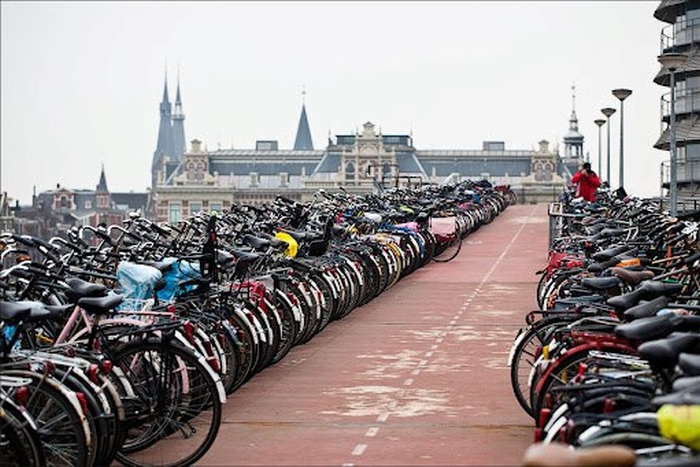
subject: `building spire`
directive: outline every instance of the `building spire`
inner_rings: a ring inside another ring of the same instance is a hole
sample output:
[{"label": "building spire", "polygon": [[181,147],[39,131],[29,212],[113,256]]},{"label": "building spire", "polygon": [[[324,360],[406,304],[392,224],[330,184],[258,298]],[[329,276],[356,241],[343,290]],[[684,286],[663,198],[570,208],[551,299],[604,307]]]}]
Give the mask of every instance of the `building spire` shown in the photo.
[{"label": "building spire", "polygon": [[185,115],[183,111],[180,87],[180,76],[179,67],[178,65],[176,97],[174,111],[172,117],[173,149],[172,159],[174,162],[181,163],[186,149],[184,126]]},{"label": "building spire", "polygon": [[305,100],[306,90],[305,92],[305,85],[302,94],[302,109],[297,131],[293,150],[313,150],[313,144],[306,112],[305,105]]},{"label": "building spire", "polygon": [[167,59],[166,61],[164,73],[164,90],[163,95],[162,102],[168,102],[169,104],[169,99],[167,81]]},{"label": "building spire", "polygon": [[179,105],[181,108],[182,101],[181,103],[180,86],[180,69],[178,64],[177,79],[177,84],[176,99],[175,103],[176,107],[175,106],[177,114],[177,109]]},{"label": "building spire", "polygon": [[160,122],[156,149],[154,152],[152,160],[152,187],[155,187],[158,178],[157,174],[162,168],[162,164],[166,157],[171,159],[174,153],[173,146],[172,111],[172,106],[169,98],[167,80],[167,74],[164,83],[163,98],[160,104]]},{"label": "building spire", "polygon": [[94,194],[95,198],[95,203],[97,210],[103,211],[109,209],[111,205],[111,197],[109,191],[107,187],[106,179],[104,167],[104,163],[102,163],[100,178]]},{"label": "building spire", "polygon": [[108,193],[108,190],[109,191],[107,186],[105,172],[104,167],[104,163],[102,163],[101,170],[100,178],[98,184],[96,188],[96,192],[99,193]]},{"label": "building spire", "polygon": [[576,97],[575,92],[575,84],[571,85],[572,93],[572,109],[571,116],[569,120],[569,129],[564,138],[565,153],[564,158],[568,168],[571,173],[576,172],[578,165],[583,159],[584,155],[583,150],[584,136],[579,132],[578,121],[575,109],[575,101]]},{"label": "building spire", "polygon": [[572,92],[572,112],[571,117],[569,121],[570,125],[569,129],[572,131],[578,131],[578,120],[576,115],[575,106],[575,101],[576,97],[575,92],[575,84],[571,86]]}]

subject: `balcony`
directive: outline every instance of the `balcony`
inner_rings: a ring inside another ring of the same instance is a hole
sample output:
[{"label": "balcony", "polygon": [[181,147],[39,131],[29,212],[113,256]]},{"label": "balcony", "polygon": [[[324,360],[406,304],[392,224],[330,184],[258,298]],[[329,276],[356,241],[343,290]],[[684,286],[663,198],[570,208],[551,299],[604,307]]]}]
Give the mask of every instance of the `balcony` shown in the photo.
[{"label": "balcony", "polygon": [[[700,160],[677,161],[677,183],[679,191],[696,191],[700,185]],[[663,188],[668,188],[670,184],[670,161],[667,160],[661,163],[661,184]]]},{"label": "balcony", "polygon": [[[676,140],[679,148],[692,144],[700,144],[700,114],[695,114],[683,119],[677,119],[676,128],[675,127]],[[654,145],[655,148],[665,150],[669,150],[670,144],[670,125],[665,125],[662,121],[662,134]]]},{"label": "balcony", "polygon": [[680,21],[676,23],[665,26],[661,32],[661,44],[660,53],[677,52],[687,49],[687,46],[700,41],[700,20],[692,20],[688,21]]},{"label": "balcony", "polygon": [[[677,89],[675,95],[675,110],[677,120],[682,120],[686,114],[700,114],[700,88],[692,88],[690,89]],[[660,103],[661,109],[661,120],[665,123],[669,123],[670,115],[670,103],[671,93],[662,94]]]}]

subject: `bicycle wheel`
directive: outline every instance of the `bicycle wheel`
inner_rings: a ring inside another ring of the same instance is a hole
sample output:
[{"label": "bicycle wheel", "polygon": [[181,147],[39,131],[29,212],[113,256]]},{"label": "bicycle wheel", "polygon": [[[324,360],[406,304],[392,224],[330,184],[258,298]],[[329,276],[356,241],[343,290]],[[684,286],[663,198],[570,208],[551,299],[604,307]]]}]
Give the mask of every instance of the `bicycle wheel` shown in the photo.
[{"label": "bicycle wheel", "polygon": [[[34,420],[45,455],[45,466],[79,466],[88,465],[90,441],[91,436],[85,415],[82,411],[77,396],[52,378],[45,375],[23,370],[9,369],[2,372],[3,376],[18,377],[23,379],[24,387],[28,388],[28,398],[24,407]],[[9,397],[14,397],[17,387],[3,387]]]},{"label": "bicycle wheel", "polygon": [[448,237],[438,236],[438,241],[435,252],[432,259],[437,262],[447,262],[455,258],[461,250],[462,242],[462,236],[454,234]]},{"label": "bicycle wheel", "polygon": [[224,394],[223,385],[202,357],[174,342],[157,339],[130,342],[113,354],[113,364],[121,369],[128,378],[138,398],[138,403],[132,405],[127,414],[128,431],[126,440],[116,457],[119,462],[131,466],[181,466],[193,464],[205,454],[214,441],[220,427]]},{"label": "bicycle wheel", "polygon": [[[587,348],[580,349],[574,348],[566,353],[563,357],[553,363],[551,367],[544,373],[541,379],[536,385],[535,391],[533,392],[532,407],[533,413],[536,414],[535,420],[538,422],[539,415],[542,408],[551,408],[562,401],[566,401],[570,398],[570,394],[562,392],[557,393],[555,388],[568,384],[578,372],[579,368],[579,364],[584,363],[589,360],[589,353],[594,350],[599,350],[601,349]],[[633,352],[624,352],[621,348],[607,351],[626,355],[633,354]]]},{"label": "bicycle wheel", "polygon": [[88,459],[89,464],[106,465],[112,460],[109,456],[109,452],[114,452],[114,429],[115,423],[113,414],[106,413],[99,396],[94,387],[90,387],[86,382],[81,380],[78,372],[73,372],[57,367],[53,372],[53,376],[70,390],[80,395],[85,415],[93,440]]},{"label": "bicycle wheel", "polygon": [[37,430],[30,416],[16,405],[13,401],[0,394],[0,465],[4,466],[31,467],[39,467],[45,465],[45,456]]},{"label": "bicycle wheel", "polygon": [[298,331],[297,323],[294,317],[293,309],[293,305],[286,294],[275,289],[273,298],[275,302],[274,309],[274,316],[279,320],[278,324],[280,327],[280,336],[281,342],[270,364],[274,364],[281,360],[291,349],[297,337]]},{"label": "bicycle wheel", "polygon": [[518,335],[512,347],[509,358],[510,362],[510,374],[511,384],[516,398],[526,413],[534,418],[535,416],[530,403],[530,374],[534,365],[540,349],[544,345],[543,338],[547,333],[547,331],[563,325],[574,319],[568,319],[552,318],[554,319],[538,321]]}]

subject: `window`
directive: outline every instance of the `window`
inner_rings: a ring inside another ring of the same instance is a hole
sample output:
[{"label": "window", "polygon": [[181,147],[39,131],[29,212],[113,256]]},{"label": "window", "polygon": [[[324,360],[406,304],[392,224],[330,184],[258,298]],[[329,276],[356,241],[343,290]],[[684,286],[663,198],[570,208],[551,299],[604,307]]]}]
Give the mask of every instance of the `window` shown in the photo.
[{"label": "window", "polygon": [[347,181],[355,178],[355,164],[352,162],[348,162],[345,169],[346,177]]},{"label": "window", "polygon": [[202,203],[200,202],[190,202],[189,206],[189,210],[190,214],[194,214],[202,211]]},{"label": "window", "polygon": [[63,208],[64,208],[68,207],[68,198],[65,196],[61,196],[60,199],[60,207]]},{"label": "window", "polygon": [[259,151],[277,151],[278,149],[278,142],[275,140],[260,140],[256,142],[256,150]]},{"label": "window", "polygon": [[213,211],[221,212],[222,210],[222,203],[217,201],[213,201],[209,203],[210,205],[210,212],[215,212]]},{"label": "window", "polygon": [[182,210],[180,202],[171,201],[169,204],[169,223],[176,223],[181,220],[181,214]]},{"label": "window", "polygon": [[84,205],[84,209],[86,210],[90,210],[92,208],[92,204],[90,200],[85,200]]}]

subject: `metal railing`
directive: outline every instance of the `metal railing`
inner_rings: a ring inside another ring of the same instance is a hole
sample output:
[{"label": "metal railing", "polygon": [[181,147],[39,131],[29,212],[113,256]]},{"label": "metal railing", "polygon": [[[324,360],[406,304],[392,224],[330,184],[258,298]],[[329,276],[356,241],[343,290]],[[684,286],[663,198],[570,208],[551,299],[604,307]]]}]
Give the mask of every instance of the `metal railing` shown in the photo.
[{"label": "metal railing", "polygon": [[663,28],[661,32],[660,43],[660,54],[672,51],[681,46],[692,44],[696,42],[700,42],[700,20],[677,21],[675,24],[671,24]]},{"label": "metal railing", "polygon": [[554,202],[549,204],[548,212],[549,226],[549,241],[548,243],[550,251],[553,246],[555,241],[570,232],[573,222],[581,219],[585,216],[582,214],[573,214],[564,212],[564,205],[559,202]]},{"label": "metal railing", "polygon": [[[685,197],[680,195],[677,199],[677,213],[681,214],[700,210],[700,197],[689,196]],[[669,212],[669,197],[653,197],[655,198],[647,198],[652,201],[657,202],[661,211]]]},{"label": "metal railing", "polygon": [[[675,109],[676,115],[688,113],[700,113],[700,88],[693,88],[689,89],[676,89],[675,96]],[[661,95],[661,121],[668,123],[670,116],[670,101],[671,93],[669,92]]]},{"label": "metal railing", "polygon": [[[677,169],[677,184],[692,184],[700,186],[700,160],[686,160],[684,161],[678,161],[676,165]],[[670,161],[666,160],[661,163],[661,186],[668,186],[670,182]]]}]

